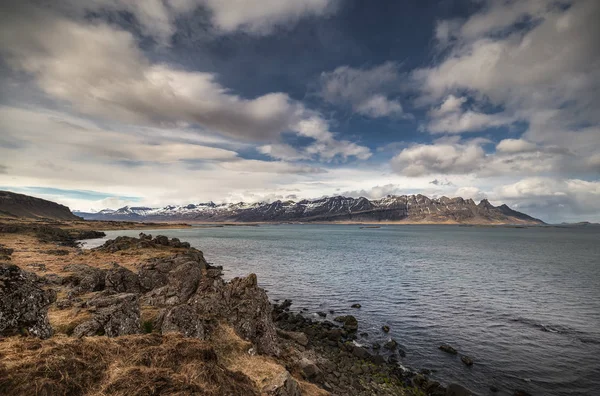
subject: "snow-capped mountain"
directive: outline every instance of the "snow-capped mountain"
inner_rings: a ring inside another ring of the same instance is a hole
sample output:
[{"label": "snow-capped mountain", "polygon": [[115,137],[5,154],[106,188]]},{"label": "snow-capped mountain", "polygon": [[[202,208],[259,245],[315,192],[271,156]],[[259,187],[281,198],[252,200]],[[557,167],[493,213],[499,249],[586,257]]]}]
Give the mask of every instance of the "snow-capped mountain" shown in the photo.
[{"label": "snow-capped mountain", "polygon": [[494,207],[486,199],[477,204],[471,199],[441,197],[432,199],[419,194],[415,195],[388,196],[377,200],[336,196],[312,200],[245,203],[216,204],[212,202],[183,205],[169,205],[161,208],[135,207],[127,206],[116,210],[106,209],[96,213],[74,212],[78,216],[92,220],[164,221],[205,222],[275,222],[346,221],[369,222],[394,221],[444,223],[489,224],[493,223],[516,224],[542,224],[542,221],[511,209],[505,205]]}]

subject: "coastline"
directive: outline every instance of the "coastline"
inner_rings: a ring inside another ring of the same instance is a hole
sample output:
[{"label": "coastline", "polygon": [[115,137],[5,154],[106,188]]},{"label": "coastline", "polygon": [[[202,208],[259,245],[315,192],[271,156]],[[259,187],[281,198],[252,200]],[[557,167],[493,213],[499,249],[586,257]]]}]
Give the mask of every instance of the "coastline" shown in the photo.
[{"label": "coastline", "polygon": [[[45,375],[15,362],[26,361],[35,366],[51,363],[40,355],[34,356],[26,351],[33,342],[50,356],[62,353],[57,344],[72,349],[83,334],[84,345],[112,349],[115,342],[145,343],[147,337],[154,336],[163,346],[175,342],[196,348],[195,339],[199,339],[216,354],[224,369],[242,373],[247,377],[237,385],[245,386],[253,382],[256,391],[271,395],[324,395],[328,394],[385,395],[446,395],[446,387],[429,377],[426,371],[420,373],[402,368],[397,357],[402,350],[392,346],[385,354],[374,353],[356,344],[358,325],[353,317],[347,316],[336,321],[314,321],[289,311],[288,301],[272,307],[265,292],[257,286],[255,274],[225,282],[221,279],[221,268],[206,264],[201,252],[178,240],[140,234],[140,238],[121,237],[105,243],[102,247],[88,251],[54,238],[58,231],[48,232],[48,224],[43,239],[30,221],[17,228],[1,228],[0,241],[8,255],[2,267],[5,272],[26,271],[35,281],[30,287],[47,296],[49,303],[35,310],[47,326],[42,334],[55,334],[39,343],[32,337],[38,330],[24,328],[25,333],[5,337],[0,342],[0,378],[6,374],[9,380],[0,382],[11,394],[19,394],[20,387],[32,386],[18,381],[26,374],[32,384],[50,380]],[[146,292],[129,284],[146,271],[158,265],[174,265],[181,262],[187,269],[178,276],[180,269],[169,270],[169,277],[176,279],[172,293],[179,295],[182,290],[191,290],[187,280],[197,274],[198,283],[195,295],[213,300],[215,292],[230,294],[242,304],[262,313],[258,316],[231,317],[226,306],[210,320],[198,312],[205,327],[191,331],[189,319],[164,323],[181,308],[171,306],[164,289]],[[223,291],[208,289],[200,291],[203,280],[220,285]],[[53,380],[54,390],[62,389],[62,380]],[[64,228],[73,232],[79,224],[75,222]],[[71,374],[75,377],[86,373],[82,368]],[[265,338],[264,329],[270,329],[271,335]],[[280,393],[281,389],[292,389],[292,393]],[[100,330],[95,330],[99,322],[105,323]],[[260,330],[246,331],[248,326]],[[145,380],[152,382],[157,378],[151,377]],[[91,228],[99,223],[86,224]],[[131,323],[131,314],[137,323]]]}]

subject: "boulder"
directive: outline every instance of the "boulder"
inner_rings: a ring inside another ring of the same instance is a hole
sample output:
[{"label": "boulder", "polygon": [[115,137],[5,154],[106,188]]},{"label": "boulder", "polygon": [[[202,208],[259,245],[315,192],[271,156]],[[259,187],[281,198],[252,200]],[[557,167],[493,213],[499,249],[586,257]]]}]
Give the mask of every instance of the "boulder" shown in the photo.
[{"label": "boulder", "polygon": [[308,337],[302,332],[298,332],[288,331],[277,329],[277,334],[281,337],[287,339],[289,339],[303,346],[307,346],[309,342]]},{"label": "boulder", "polygon": [[361,304],[357,303],[353,304],[352,303],[351,308],[361,308]]},{"label": "boulder", "polygon": [[468,366],[472,366],[473,365],[473,361],[469,356],[463,355],[462,357],[461,355],[461,360],[464,364]]},{"label": "boulder", "polygon": [[140,283],[138,275],[126,268],[115,263],[111,269],[106,272],[105,281],[105,288],[110,291],[118,293],[140,293],[141,289]]},{"label": "boulder", "polygon": [[11,255],[13,254],[14,250],[15,249],[8,248],[3,245],[0,244],[0,261],[7,261],[11,260]]},{"label": "boulder", "polygon": [[270,383],[263,387],[262,394],[265,394],[269,396],[303,396],[299,385],[297,381],[292,377],[288,371],[285,371],[280,374],[274,377],[270,382]]},{"label": "boulder", "polygon": [[188,305],[179,305],[165,312],[157,319],[157,327],[160,328],[162,333],[178,332],[188,337],[192,337],[204,340],[208,338],[212,329],[216,327],[216,321],[208,318],[203,318],[199,312],[192,306]]},{"label": "boulder", "polygon": [[304,378],[311,380],[315,380],[321,376],[321,371],[315,363],[307,358],[302,358],[299,363],[302,374]]},{"label": "boulder", "polygon": [[98,297],[87,302],[87,307],[94,307],[95,311],[94,315],[91,319],[80,324],[74,329],[73,334],[79,337],[84,336],[105,335],[109,337],[113,337],[132,334],[136,334],[141,332],[140,319],[140,310],[138,298],[137,294],[126,293],[103,297]]},{"label": "boulder", "polygon": [[16,265],[0,264],[0,335],[10,335],[23,333],[42,338],[49,338],[52,334],[52,329],[49,323],[47,314],[48,308],[56,299],[56,293],[52,290],[45,290],[41,288],[43,281],[34,274],[23,271]]},{"label": "boulder", "polygon": [[389,333],[390,329],[390,327],[386,325],[382,326],[382,331],[386,333]]},{"label": "boulder", "polygon": [[383,345],[384,348],[389,350],[392,351],[396,350],[398,348],[398,344],[395,340],[391,339]]},{"label": "boulder", "polygon": [[447,344],[444,344],[440,346],[439,349],[450,354],[456,355],[457,353],[456,349],[455,349],[451,346]]},{"label": "boulder", "polygon": [[358,328],[358,322],[356,318],[354,316],[350,315],[345,315],[347,316],[339,316],[334,319],[334,321],[338,322],[343,323],[343,327],[346,331],[351,332],[356,332]]},{"label": "boulder", "polygon": [[82,264],[72,264],[64,267],[65,271],[71,272],[71,276],[67,277],[67,283],[74,287],[76,293],[79,294],[104,290],[105,286],[106,271],[101,269]]}]

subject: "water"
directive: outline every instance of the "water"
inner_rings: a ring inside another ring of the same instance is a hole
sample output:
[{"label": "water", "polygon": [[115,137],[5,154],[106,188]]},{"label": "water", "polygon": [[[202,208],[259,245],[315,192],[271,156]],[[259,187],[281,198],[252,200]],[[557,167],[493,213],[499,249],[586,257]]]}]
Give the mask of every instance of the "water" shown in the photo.
[{"label": "water", "polygon": [[[203,251],[208,262],[224,266],[226,277],[242,276],[254,272],[272,299],[291,298],[295,309],[308,308],[309,312],[335,310],[337,314],[353,314],[359,319],[360,329],[369,333],[368,343],[393,337],[407,350],[407,356],[401,361],[404,366],[434,370],[433,377],[444,383],[458,382],[481,394],[488,394],[490,384],[500,388],[500,394],[511,394],[516,389],[523,389],[534,395],[595,395],[600,393],[600,227],[578,228],[499,228],[440,226],[384,226],[378,229],[361,229],[354,225],[270,225],[257,227],[199,228],[153,231],[187,241]],[[468,368],[457,358],[437,349],[441,343],[448,343],[475,360],[474,366]],[[107,232],[109,239],[119,235],[137,235],[138,231]],[[389,335],[383,334],[380,329],[384,323],[392,327]],[[352,309],[349,305],[359,302],[362,309]]]}]

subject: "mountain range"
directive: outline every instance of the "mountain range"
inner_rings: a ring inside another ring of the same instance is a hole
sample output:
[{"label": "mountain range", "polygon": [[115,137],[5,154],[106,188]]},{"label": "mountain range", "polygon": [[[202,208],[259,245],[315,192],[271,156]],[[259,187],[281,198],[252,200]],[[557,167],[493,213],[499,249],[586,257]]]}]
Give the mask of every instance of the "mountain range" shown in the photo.
[{"label": "mountain range", "polygon": [[495,206],[485,199],[477,204],[471,199],[441,197],[432,199],[418,193],[418,195],[390,195],[384,198],[375,200],[337,196],[311,200],[262,202],[256,203],[230,203],[216,204],[212,202],[183,205],[171,205],[160,208],[126,206],[117,210],[107,209],[95,213],[75,211],[75,215],[91,220],[162,221],[209,222],[366,222],[437,223],[477,224],[544,224],[544,222],[528,215],[514,210],[505,205]]}]

